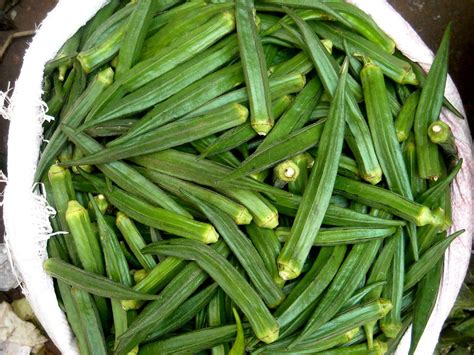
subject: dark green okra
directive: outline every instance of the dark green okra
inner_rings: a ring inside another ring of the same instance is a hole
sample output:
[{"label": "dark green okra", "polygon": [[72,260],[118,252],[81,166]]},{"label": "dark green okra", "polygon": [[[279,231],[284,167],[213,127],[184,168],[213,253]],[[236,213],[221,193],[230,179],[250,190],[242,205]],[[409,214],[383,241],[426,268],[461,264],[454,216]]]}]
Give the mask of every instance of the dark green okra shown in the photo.
[{"label": "dark green okra", "polygon": [[280,276],[286,280],[298,277],[311,248],[313,240],[320,227],[332,193],[332,187],[336,178],[338,164],[342,149],[345,126],[345,115],[346,111],[345,100],[345,90],[348,65],[347,60],[343,67],[343,71],[332,103],[328,118],[325,123],[320,144],[319,152],[309,178],[307,187],[301,201],[288,241],[286,241],[278,260]]},{"label": "dark green okra", "polygon": [[[156,185],[151,182],[129,165],[124,162],[118,161],[114,161],[109,163],[96,165],[98,169],[102,171],[106,176],[120,187],[131,193],[141,197],[153,204],[177,213],[184,216],[192,218],[188,212]],[[92,154],[100,152],[104,150],[103,146],[92,138],[83,133],[77,133],[71,128],[63,125],[62,130],[69,139],[87,154]]]},{"label": "dark green okra", "polygon": [[268,79],[267,70],[263,49],[255,22],[254,17],[254,0],[236,0],[235,7],[235,11],[236,27],[242,63],[249,100],[251,125],[259,135],[267,135],[272,128],[274,123],[274,119],[271,107],[271,96]]}]

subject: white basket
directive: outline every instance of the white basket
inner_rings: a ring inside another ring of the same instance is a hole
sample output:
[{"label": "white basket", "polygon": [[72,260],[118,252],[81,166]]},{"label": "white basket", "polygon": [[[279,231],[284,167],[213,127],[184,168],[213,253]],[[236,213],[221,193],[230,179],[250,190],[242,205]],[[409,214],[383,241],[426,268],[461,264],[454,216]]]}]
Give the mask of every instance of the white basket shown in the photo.
[{"label": "white basket", "polygon": [[[46,241],[51,231],[48,217],[52,212],[34,185],[33,179],[42,140],[42,123],[45,118],[45,107],[41,100],[41,86],[44,64],[53,57],[63,43],[99,9],[107,1],[103,0],[60,0],[56,7],[43,22],[26,53],[23,66],[6,115],[11,119],[8,144],[8,168],[9,176],[4,198],[4,216],[7,240],[15,267],[21,278],[24,292],[43,327],[63,354],[77,354],[75,341],[63,313],[58,306],[51,278],[42,270],[42,263],[46,257]],[[466,273],[471,252],[474,213],[472,185],[474,175],[472,141],[466,120],[461,120],[443,109],[442,119],[449,123],[456,137],[459,153],[465,162],[452,187],[453,205],[453,230],[466,229],[464,235],[453,242],[445,256],[444,271],[441,288],[435,308],[416,352],[423,355],[433,353],[441,328],[453,305]],[[397,48],[413,61],[420,63],[425,70],[429,69],[433,59],[433,54],[406,21],[385,0],[348,0],[372,16],[379,25],[397,43]],[[460,111],[464,113],[459,93],[450,78],[446,90],[446,96]],[[401,343],[397,352],[407,354],[410,340],[408,331]]]}]

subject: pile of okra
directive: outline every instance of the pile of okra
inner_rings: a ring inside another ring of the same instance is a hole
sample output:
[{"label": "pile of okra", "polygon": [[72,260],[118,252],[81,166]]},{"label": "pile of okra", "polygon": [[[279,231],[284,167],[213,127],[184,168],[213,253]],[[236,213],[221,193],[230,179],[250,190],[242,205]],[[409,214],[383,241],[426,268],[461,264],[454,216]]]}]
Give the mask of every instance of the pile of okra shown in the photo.
[{"label": "pile of okra", "polygon": [[435,304],[442,275],[444,252],[461,231],[448,235],[451,219],[450,185],[461,167],[450,127],[439,119],[442,106],[460,115],[444,97],[447,73],[450,29],[445,32],[429,74],[396,50],[394,42],[361,10],[345,2],[305,0],[246,0],[224,1],[200,0],[112,0],[69,39],[45,68],[44,97],[53,120],[44,126],[45,141],[37,169],[37,180],[42,182],[49,202],[57,212],[50,222],[57,234],[48,240],[49,257],[43,268],[55,279],[58,300],[67,317],[81,354],[131,353],[266,354],[391,354],[411,324],[411,354],[415,350]]}]

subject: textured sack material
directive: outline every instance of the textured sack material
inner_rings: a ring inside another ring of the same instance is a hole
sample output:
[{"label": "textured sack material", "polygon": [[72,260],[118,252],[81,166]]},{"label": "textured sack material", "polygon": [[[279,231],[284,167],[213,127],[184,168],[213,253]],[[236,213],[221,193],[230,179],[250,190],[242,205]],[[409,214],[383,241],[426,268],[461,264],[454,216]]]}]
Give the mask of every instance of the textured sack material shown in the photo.
[{"label": "textured sack material", "polygon": [[[53,341],[64,354],[77,354],[77,349],[74,338],[63,313],[58,306],[51,278],[42,270],[42,263],[46,257],[46,241],[52,231],[48,218],[53,212],[39,192],[39,187],[34,185],[33,179],[42,140],[42,123],[46,118],[44,105],[41,101],[41,86],[44,64],[55,55],[64,42],[102,6],[107,0],[60,0],[56,7],[43,22],[25,55],[23,66],[9,106],[5,113],[11,120],[8,144],[8,170],[9,176],[4,198],[4,215],[7,240],[15,267],[22,282],[23,290],[38,318]],[[466,229],[464,235],[453,242],[446,255],[441,290],[433,313],[417,350],[418,354],[431,354],[436,346],[436,340],[454,302],[467,270],[471,249],[474,217],[472,192],[474,175],[472,141],[466,120],[461,120],[443,109],[442,119],[449,123],[455,136],[460,156],[464,159],[464,166],[452,186],[453,200],[453,230]],[[393,38],[399,48],[406,56],[422,65],[425,70],[429,69],[434,56],[416,33],[386,1],[348,0],[372,16],[382,29]],[[446,96],[460,111],[464,112],[459,94],[452,81],[448,80]],[[398,350],[400,354],[407,354],[410,341],[408,333],[403,339]]]}]

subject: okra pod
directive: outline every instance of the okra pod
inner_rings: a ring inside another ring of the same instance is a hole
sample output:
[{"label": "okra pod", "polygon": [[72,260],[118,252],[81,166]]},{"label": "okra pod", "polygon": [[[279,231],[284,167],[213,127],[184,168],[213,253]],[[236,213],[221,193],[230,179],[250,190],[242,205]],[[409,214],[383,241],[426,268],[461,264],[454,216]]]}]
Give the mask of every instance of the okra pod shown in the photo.
[{"label": "okra pod", "polygon": [[284,282],[279,275],[277,267],[277,258],[281,249],[281,245],[274,231],[269,229],[261,228],[252,223],[246,226],[246,231],[262,259],[268,272],[272,275],[274,282],[280,287],[282,287]]},{"label": "okra pod", "polygon": [[354,245],[342,264],[328,290],[316,307],[310,319],[297,339],[296,343],[312,337],[313,332],[318,329],[336,314],[350,297],[366,274],[374,259],[381,245],[381,240],[374,240],[374,241]]},{"label": "okra pod", "polygon": [[156,266],[156,262],[152,256],[141,253],[141,250],[146,244],[143,238],[131,219],[123,212],[118,212],[116,218],[116,225],[122,234],[129,247],[141,265],[145,270],[149,272]]},{"label": "okra pod", "polygon": [[295,155],[302,153],[319,143],[323,136],[325,127],[327,121],[320,121],[300,129],[288,135],[283,137],[262,149],[258,149],[227,176],[220,182],[228,182],[253,173],[258,172],[273,166],[278,163]]},{"label": "okra pod", "polygon": [[[289,74],[276,77],[271,77],[269,82],[271,94],[272,97],[277,97],[301,91],[306,82],[306,77],[300,73],[289,73]],[[231,103],[243,103],[248,101],[247,90],[243,88],[232,91],[213,100],[205,104],[193,112],[184,117],[188,118],[195,117]]]},{"label": "okra pod", "polygon": [[439,161],[439,149],[437,145],[429,140],[428,133],[428,127],[433,121],[438,120],[443,103],[444,94],[447,77],[448,64],[449,44],[451,29],[449,25],[445,32],[439,48],[422,89],[414,120],[414,130],[417,149],[417,157],[419,176],[425,179],[437,180],[441,174],[441,169]]},{"label": "okra pod", "polygon": [[218,235],[214,228],[210,225],[206,223],[196,221],[166,210],[151,205],[146,202],[115,187],[109,190],[106,183],[99,178],[92,175],[84,175],[107,199],[113,205],[133,219],[139,222],[157,229],[186,238],[193,238],[201,241],[205,243],[213,243],[217,241]]},{"label": "okra pod", "polygon": [[[118,343],[115,348],[116,354],[126,354],[135,346],[147,338],[153,332],[153,325],[164,321],[170,316],[208,279],[209,275],[198,265],[194,262],[191,262],[178,274],[171,280],[159,295],[158,300],[148,304],[129,327],[126,333],[121,336]],[[227,258],[229,251],[225,244],[221,241],[213,245],[212,247],[216,255],[222,255],[221,258]],[[145,247],[150,249],[150,246]]]},{"label": "okra pod", "polygon": [[183,194],[183,191],[190,193],[206,201],[213,206],[221,210],[231,216],[235,223],[239,225],[248,224],[252,221],[252,216],[247,208],[218,193],[195,184],[167,175],[151,170],[138,168],[138,171],[155,183],[179,197],[186,199],[186,194]]},{"label": "okra pod", "polygon": [[235,11],[236,27],[243,70],[244,72],[247,91],[249,100],[251,125],[258,134],[265,136],[272,129],[274,122],[271,106],[271,94],[269,86],[266,64],[262,46],[254,18],[254,13],[255,9],[253,0],[236,0],[235,7]]},{"label": "okra pod", "polygon": [[403,142],[407,140],[409,136],[409,134],[413,127],[416,111],[418,104],[420,96],[420,91],[414,91],[407,99],[403,105],[395,121],[395,128],[397,137],[399,142]]},{"label": "okra pod", "polygon": [[[228,342],[234,339],[237,333],[237,325],[225,325],[225,326],[205,328],[186,333],[145,345],[139,351],[145,355],[148,355],[166,353],[193,353],[208,349],[220,344]],[[245,328],[248,333],[248,327]]]},{"label": "okra pod", "polygon": [[306,187],[308,180],[309,170],[314,163],[314,160],[309,153],[303,153],[295,156],[291,159],[296,165],[298,169],[298,174],[296,178],[288,183],[288,187],[289,191],[295,194],[302,195]]},{"label": "okra pod", "polygon": [[[219,294],[219,290],[217,284],[213,283],[195,295],[191,297],[180,306],[172,315],[153,324],[150,335],[146,339],[147,342],[155,340],[180,328],[190,321],[196,314],[207,306],[210,308],[213,302]],[[209,313],[208,317],[209,323],[213,323]],[[223,324],[209,324],[209,326],[218,326]]]},{"label": "okra pod", "polygon": [[113,119],[122,117],[142,111],[163,101],[204,77],[231,60],[237,55],[236,38],[231,36],[227,39],[215,45],[199,54],[194,58],[180,65],[119,100],[116,101],[107,106],[94,118],[93,122],[106,122]]},{"label": "okra pod", "polygon": [[[395,133],[395,129],[389,107],[385,83],[382,71],[378,66],[367,62],[361,72],[361,78],[365,100],[368,119],[376,152],[379,158],[383,173],[387,181],[390,190],[395,192],[410,200],[413,200],[413,194],[406,167],[403,158],[401,149]],[[416,227],[410,223],[407,227],[412,249],[415,259],[418,259],[418,247],[416,233]]]},{"label": "okra pod", "polygon": [[411,131],[403,147],[403,153],[404,159],[412,190],[413,195],[414,195],[416,200],[419,201],[418,197],[426,190],[427,185],[426,180],[421,178],[418,174],[418,170],[416,156],[416,148],[414,135]]},{"label": "okra pod", "polygon": [[271,77],[276,77],[289,74],[293,72],[304,74],[308,74],[313,68],[313,64],[310,58],[302,51],[301,51],[289,60],[277,64],[270,68],[271,73]]},{"label": "okra pod", "polygon": [[345,346],[325,351],[324,355],[379,355],[383,355],[388,353],[388,347],[386,343],[379,340],[375,340],[374,344],[372,349],[368,348],[366,343],[357,345]]},{"label": "okra pod", "polygon": [[189,240],[172,240],[165,242],[155,243],[145,248],[144,251],[169,255],[194,260],[207,272],[232,299],[245,315],[249,321],[255,333],[259,339],[267,343],[271,343],[278,338],[279,328],[278,324],[270,313],[260,297],[256,292],[235,269],[230,263],[217,253],[210,248],[200,243]]},{"label": "okra pod", "polygon": [[262,150],[269,146],[273,143],[286,137],[293,132],[302,128],[303,128],[308,121],[313,110],[321,97],[322,91],[321,81],[317,78],[314,78],[308,82],[301,92],[297,95],[293,103],[290,107],[280,119],[272,130],[259,146],[257,152]]},{"label": "okra pod", "polygon": [[111,101],[116,99],[145,85],[151,81],[165,74],[180,64],[186,61],[207,48],[234,29],[235,25],[235,20],[233,15],[227,11],[214,17],[207,23],[199,27],[174,43],[173,47],[169,49],[166,48],[160,51],[152,58],[139,62],[128,72],[126,76],[119,80],[100,96],[94,108],[88,115],[88,120],[92,120],[97,114],[101,110]]},{"label": "okra pod", "polygon": [[443,121],[437,120],[430,125],[428,129],[428,135],[432,143],[438,144],[448,155],[455,156],[457,155],[457,148],[455,143],[455,139],[450,127],[445,123]]},{"label": "okra pod", "polygon": [[138,0],[133,11],[128,19],[126,27],[126,32],[121,42],[120,49],[118,53],[118,64],[116,68],[116,74],[117,78],[124,76],[128,70],[134,66],[139,59],[141,52],[155,9],[156,5],[153,0]]},{"label": "okra pod", "polygon": [[101,150],[77,161],[70,162],[69,165],[73,164],[75,165],[87,163],[90,164],[100,164],[122,159],[155,152],[184,144],[239,125],[246,122],[248,115],[248,110],[244,106],[237,104],[232,104],[203,116],[190,119],[180,120],[170,123],[121,145],[116,145]]},{"label": "okra pod", "polygon": [[455,239],[463,233],[465,233],[463,229],[452,234],[446,238],[438,242],[431,247],[424,253],[421,255],[419,260],[414,262],[408,269],[405,276],[404,291],[408,290],[419,282],[432,268],[439,260],[443,257],[446,250],[454,239]]},{"label": "okra pod", "polygon": [[73,287],[101,297],[116,299],[153,300],[157,299],[160,296],[154,295],[144,294],[133,290],[133,289],[111,280],[106,277],[102,276],[80,269],[57,258],[49,258],[43,264],[44,270],[53,277]]},{"label": "okra pod", "polygon": [[425,206],[409,200],[393,192],[374,186],[346,178],[347,177],[337,176],[335,184],[335,191],[337,193],[360,202],[369,206],[382,209],[400,217],[419,226],[435,223],[431,210]]},{"label": "okra pod", "polygon": [[89,354],[96,354],[103,355],[107,354],[106,346],[103,329],[100,322],[98,311],[91,296],[87,292],[73,287],[71,290],[71,295],[77,311],[79,315],[79,317]]},{"label": "okra pod", "polygon": [[343,71],[331,106],[329,116],[325,123],[320,144],[319,152],[309,178],[307,188],[304,193],[288,241],[286,241],[278,259],[280,276],[286,280],[298,277],[311,248],[313,239],[319,230],[325,213],[327,209],[336,177],[339,160],[342,149],[345,126],[345,89],[348,65],[347,60],[343,67]]},{"label": "okra pod", "polygon": [[[225,132],[214,141],[199,157],[202,158],[225,152],[240,146],[244,143],[249,141],[257,136],[257,133],[253,129],[250,123],[246,123]],[[292,102],[292,99],[288,94],[273,101],[272,105],[273,115],[275,119],[279,118]]]},{"label": "okra pod", "polygon": [[285,297],[274,281],[272,276],[266,268],[264,263],[257,250],[248,238],[241,232],[237,226],[228,215],[209,205],[201,199],[191,193],[188,197],[206,216],[213,224],[238,260],[249,277],[256,290],[260,295],[269,308],[273,308],[277,306],[282,302]]},{"label": "okra pod", "polygon": [[229,351],[228,355],[245,355],[245,336],[243,327],[238,313],[236,309],[234,308],[233,307],[233,312],[234,318],[236,322],[237,331],[236,332],[236,337],[233,345]]},{"label": "okra pod", "polygon": [[[218,289],[209,303],[207,307],[208,315],[208,325],[211,327],[219,326],[223,325],[226,321],[226,316],[224,308],[225,306],[225,295],[221,289]],[[226,355],[226,346],[223,344],[221,344],[216,346],[211,349],[211,355]]]},{"label": "okra pod", "polygon": [[[68,113],[68,115],[63,118],[62,123],[75,128],[80,125],[91,108],[96,104],[98,97],[107,87],[111,85],[113,78],[113,73],[112,69],[108,68],[98,74],[83,93],[71,107]],[[35,178],[40,179],[47,167],[51,164],[59,153],[63,148],[67,139],[65,134],[60,130],[56,130],[43,151],[35,173]]]},{"label": "okra pod", "polygon": [[[177,213],[186,217],[192,217],[189,213],[162,190],[133,168],[125,163],[120,161],[114,161],[106,164],[98,164],[97,168],[120,187],[133,194],[140,197],[153,204]],[[104,147],[92,138],[83,133],[76,133],[71,127],[63,126],[62,129],[66,136],[75,144],[88,154],[92,154],[104,151]]]}]

